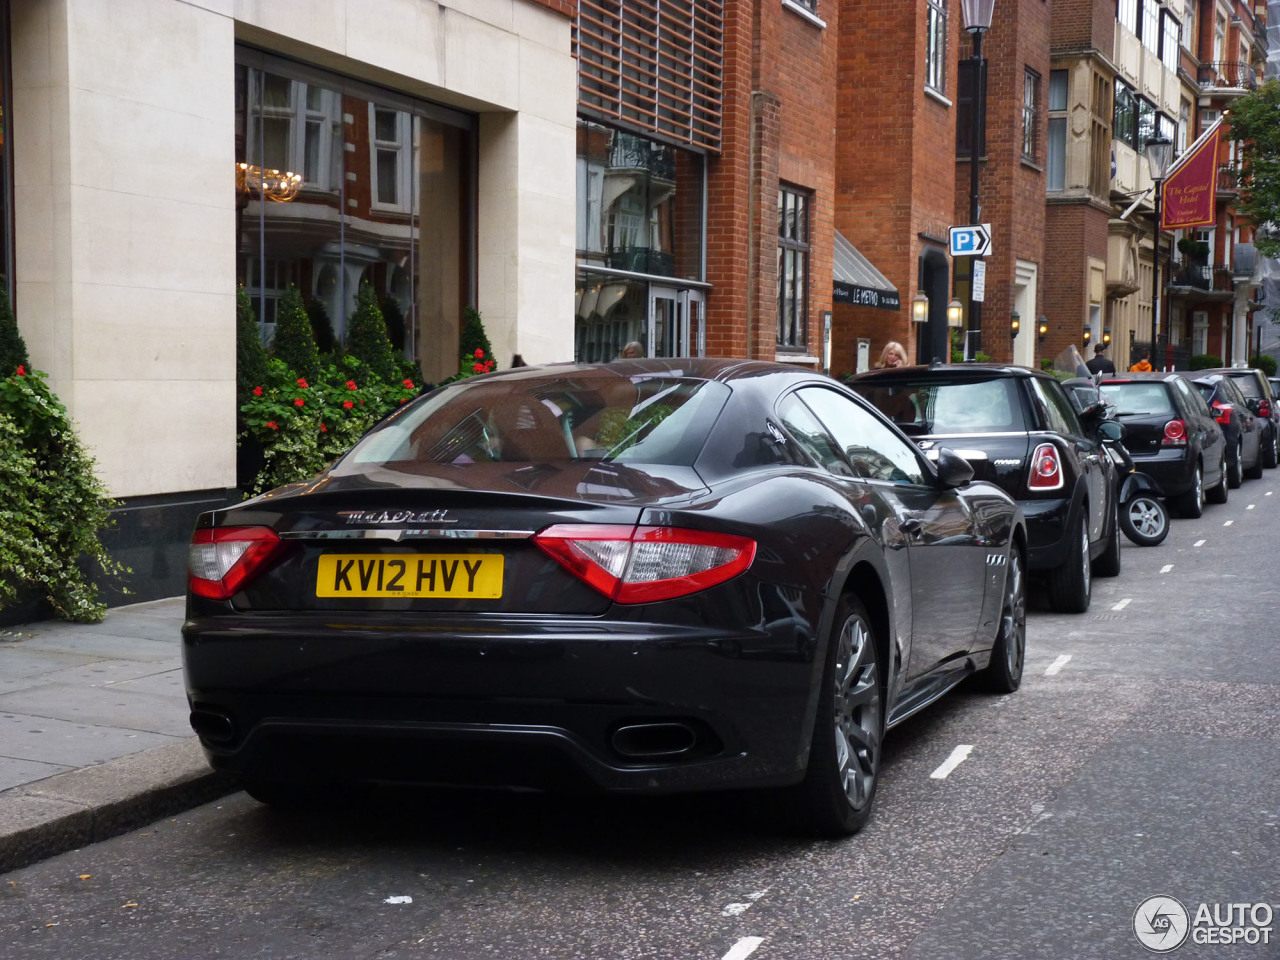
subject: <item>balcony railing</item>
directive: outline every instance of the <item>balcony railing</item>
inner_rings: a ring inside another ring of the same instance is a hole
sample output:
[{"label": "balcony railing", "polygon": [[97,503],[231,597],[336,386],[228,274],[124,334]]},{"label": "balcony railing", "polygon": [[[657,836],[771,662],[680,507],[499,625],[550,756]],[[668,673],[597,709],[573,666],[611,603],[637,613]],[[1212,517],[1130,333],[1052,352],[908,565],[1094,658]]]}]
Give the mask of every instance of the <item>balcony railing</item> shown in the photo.
[{"label": "balcony railing", "polygon": [[619,132],[615,136],[610,155],[610,167],[614,170],[644,170],[654,178],[671,181],[675,179],[675,159],[673,150],[665,145],[656,143],[635,135]]},{"label": "balcony railing", "polygon": [[1223,61],[1200,63],[1197,80],[1202,88],[1208,88],[1253,90],[1257,89],[1259,83],[1256,70],[1250,63],[1237,61]]},{"label": "balcony railing", "polygon": [[1191,287],[1208,291],[1213,288],[1213,268],[1205,264],[1183,263],[1174,262],[1172,286]]},{"label": "balcony railing", "polygon": [[1235,195],[1239,193],[1242,171],[1234,165],[1227,164],[1219,167],[1217,177],[1217,190],[1219,194],[1226,194]]}]

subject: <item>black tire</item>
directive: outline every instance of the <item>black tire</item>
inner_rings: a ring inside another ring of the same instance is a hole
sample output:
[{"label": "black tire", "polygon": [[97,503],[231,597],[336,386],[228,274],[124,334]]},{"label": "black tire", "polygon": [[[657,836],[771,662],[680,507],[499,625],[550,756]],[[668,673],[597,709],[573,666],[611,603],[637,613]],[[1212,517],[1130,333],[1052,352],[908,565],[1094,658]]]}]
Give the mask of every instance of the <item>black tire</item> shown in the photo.
[{"label": "black tire", "polygon": [[1264,452],[1265,440],[1260,440],[1256,459],[1253,466],[1243,470],[1243,478],[1253,480],[1262,479],[1264,468]]},{"label": "black tire", "polygon": [[1008,560],[1001,613],[989,664],[979,675],[979,682],[984,689],[997,693],[1012,693],[1018,689],[1022,678],[1025,659],[1026,627],[1026,588],[1023,558],[1015,543],[1011,547]]},{"label": "black tire", "polygon": [[1230,488],[1236,489],[1241,486],[1245,475],[1243,467],[1243,442],[1239,438],[1236,445],[1234,458],[1228,462],[1228,472],[1227,483]]},{"label": "black tire", "polygon": [[1225,458],[1220,465],[1220,479],[1217,485],[1205,491],[1205,498],[1208,503],[1217,504],[1224,504],[1228,502],[1229,495],[1228,474]]},{"label": "black tire", "polygon": [[1079,536],[1072,537],[1068,549],[1068,558],[1048,575],[1049,600],[1053,611],[1064,613],[1082,613],[1088,610],[1091,598],[1091,565],[1089,557],[1088,525],[1086,511],[1086,505],[1082,503],[1078,512]]},{"label": "black tire", "polygon": [[806,776],[802,782],[787,792],[788,811],[804,834],[841,838],[859,831],[869,819],[878,779],[885,718],[881,660],[872,623],[862,603],[855,597],[843,597],[838,605],[826,658]]},{"label": "black tire", "polygon": [[1273,423],[1268,437],[1264,441],[1262,453],[1262,461],[1265,468],[1275,468],[1280,462],[1280,438],[1278,438],[1275,424]]},{"label": "black tire", "polygon": [[1202,516],[1205,501],[1204,496],[1202,467],[1197,463],[1194,469],[1192,487],[1178,498],[1177,507],[1179,514],[1184,517],[1194,519]]},{"label": "black tire", "polygon": [[1131,541],[1141,546],[1156,546],[1163,542],[1169,533],[1170,519],[1164,504],[1157,498],[1144,493],[1139,493],[1122,505],[1119,517],[1121,528]]},{"label": "black tire", "polygon": [[1113,505],[1111,531],[1108,536],[1106,549],[1093,561],[1092,570],[1094,576],[1108,578],[1118,576],[1121,571],[1121,557],[1120,530],[1118,516],[1118,505]]}]

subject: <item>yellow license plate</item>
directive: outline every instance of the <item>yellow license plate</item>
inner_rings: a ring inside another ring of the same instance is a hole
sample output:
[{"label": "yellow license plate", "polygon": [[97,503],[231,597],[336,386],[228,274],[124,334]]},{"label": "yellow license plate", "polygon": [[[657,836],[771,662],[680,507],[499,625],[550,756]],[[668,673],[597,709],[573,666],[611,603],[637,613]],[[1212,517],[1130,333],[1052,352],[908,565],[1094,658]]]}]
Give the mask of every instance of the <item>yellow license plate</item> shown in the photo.
[{"label": "yellow license plate", "polygon": [[322,598],[421,598],[436,597],[493,599],[502,596],[504,558],[502,554],[324,554],[319,559],[316,592]]}]

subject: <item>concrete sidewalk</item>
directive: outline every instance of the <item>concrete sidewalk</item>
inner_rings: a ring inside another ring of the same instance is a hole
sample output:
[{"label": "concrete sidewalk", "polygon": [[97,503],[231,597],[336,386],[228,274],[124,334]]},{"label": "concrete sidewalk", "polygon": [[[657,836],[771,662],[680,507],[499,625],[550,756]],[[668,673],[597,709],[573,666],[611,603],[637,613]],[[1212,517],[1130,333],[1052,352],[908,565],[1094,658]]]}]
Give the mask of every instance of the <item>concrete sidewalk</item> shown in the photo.
[{"label": "concrete sidewalk", "polygon": [[229,792],[235,785],[209,768],[189,725],[180,654],[184,599],[176,598],[110,609],[103,623],[90,625],[48,621],[0,629],[0,873],[124,832]]}]

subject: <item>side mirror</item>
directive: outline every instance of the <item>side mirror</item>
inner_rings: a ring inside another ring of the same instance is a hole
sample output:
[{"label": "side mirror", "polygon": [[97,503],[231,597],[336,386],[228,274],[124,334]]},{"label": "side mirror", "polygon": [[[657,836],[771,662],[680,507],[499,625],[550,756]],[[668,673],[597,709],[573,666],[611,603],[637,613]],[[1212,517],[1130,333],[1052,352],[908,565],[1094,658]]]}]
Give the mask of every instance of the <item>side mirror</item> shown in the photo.
[{"label": "side mirror", "polygon": [[1122,440],[1125,434],[1125,428],[1123,424],[1113,420],[1104,420],[1097,426],[1097,431],[1103,441],[1118,441]]},{"label": "side mirror", "polygon": [[1093,423],[1101,420],[1105,417],[1107,406],[1105,402],[1099,400],[1089,403],[1079,414],[1079,418],[1086,423]]},{"label": "side mirror", "polygon": [[969,462],[949,448],[943,446],[936,448],[936,467],[939,481],[945,488],[957,488],[965,486],[972,481],[974,474],[973,466]]}]

